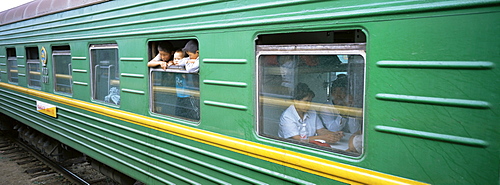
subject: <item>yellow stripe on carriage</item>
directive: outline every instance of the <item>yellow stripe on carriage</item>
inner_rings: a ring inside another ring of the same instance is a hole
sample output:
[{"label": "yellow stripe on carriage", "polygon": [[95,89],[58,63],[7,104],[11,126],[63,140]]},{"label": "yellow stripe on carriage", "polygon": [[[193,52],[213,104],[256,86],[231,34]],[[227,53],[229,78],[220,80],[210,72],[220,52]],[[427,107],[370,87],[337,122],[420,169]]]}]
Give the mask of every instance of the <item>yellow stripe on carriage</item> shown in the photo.
[{"label": "yellow stripe on carriage", "polygon": [[0,87],[2,87],[44,99],[67,105],[128,122],[193,140],[239,153],[292,168],[324,177],[351,184],[427,184],[421,182],[382,173],[316,157],[265,145],[219,134],[191,127],[148,117],[124,111],[114,109],[104,106],[44,92],[0,82]]}]

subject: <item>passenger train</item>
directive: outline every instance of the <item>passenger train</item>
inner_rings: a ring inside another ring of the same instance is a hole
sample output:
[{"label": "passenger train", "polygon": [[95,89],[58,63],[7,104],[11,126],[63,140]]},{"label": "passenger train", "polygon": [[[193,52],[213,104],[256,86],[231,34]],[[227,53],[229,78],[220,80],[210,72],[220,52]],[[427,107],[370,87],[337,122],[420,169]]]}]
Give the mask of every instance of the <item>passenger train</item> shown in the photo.
[{"label": "passenger train", "polygon": [[[498,127],[500,115],[500,0],[361,0],[355,1],[269,0],[90,0],[84,1],[36,0],[0,13],[0,116],[3,129],[19,131],[20,136],[35,133],[50,136],[55,149],[44,153],[57,157],[68,146],[132,179],[149,184],[500,184],[500,133]],[[168,43],[173,58],[173,49],[184,49],[189,41],[197,41],[199,72],[188,72],[182,64],[165,67],[148,67],[148,62],[161,53],[161,44]]]}]

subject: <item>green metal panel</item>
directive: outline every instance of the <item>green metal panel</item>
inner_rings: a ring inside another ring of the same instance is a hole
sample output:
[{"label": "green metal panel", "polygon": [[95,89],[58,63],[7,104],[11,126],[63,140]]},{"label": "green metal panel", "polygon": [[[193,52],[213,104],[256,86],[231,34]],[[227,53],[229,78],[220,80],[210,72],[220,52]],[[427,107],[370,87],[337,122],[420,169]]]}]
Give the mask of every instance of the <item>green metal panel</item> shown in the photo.
[{"label": "green metal panel", "polygon": [[6,48],[4,46],[0,46],[0,81],[2,82],[6,82],[7,78],[7,61],[7,57]]},{"label": "green metal panel", "polygon": [[[16,47],[16,52],[24,52],[24,45],[44,46],[50,55],[53,45],[70,43],[73,69],[73,98],[91,103],[89,44],[117,43],[119,48],[122,105],[114,108],[149,117],[149,95],[147,69],[147,39],[169,40],[197,38],[200,43],[201,122],[197,125],[178,123],[234,137],[361,167],[375,171],[435,184],[498,184],[499,142],[500,135],[497,128],[499,93],[498,79],[499,37],[494,34],[500,31],[498,1],[388,1],[384,2],[362,1],[212,1],[146,1],[125,0],[110,2],[16,23],[1,26],[0,56],[5,55],[5,47]],[[261,34],[340,30],[361,29],[367,33],[365,141],[365,154],[359,159],[293,145],[256,136],[255,97],[256,90],[255,37]],[[36,98],[1,88],[0,96],[2,105],[1,111],[131,176],[149,184],[186,183],[218,184],[266,183],[273,184],[304,183],[333,184],[329,179],[231,151],[84,110],[45,100],[60,107],[57,120],[34,111]],[[53,79],[47,84],[42,84],[42,91],[53,92]],[[6,59],[0,57],[0,70],[6,72]],[[51,54],[48,59],[49,76],[52,78]],[[0,73],[2,82],[7,82],[7,73]],[[21,79],[19,86],[26,86],[26,81]]]},{"label": "green metal panel", "polygon": [[[499,113],[497,108],[500,90],[498,85],[500,72],[495,67],[482,67],[483,63],[495,65],[499,47],[490,44],[500,42],[499,37],[484,33],[494,32],[499,29],[497,13],[470,14],[441,17],[426,17],[410,20],[399,20],[366,24],[370,33],[385,33],[383,34],[372,34],[369,41],[369,58],[367,79],[369,83],[367,88],[368,122],[367,126],[369,130],[385,131],[379,127],[385,126],[425,132],[411,138],[409,134],[400,134],[388,132],[369,132],[367,144],[367,155],[380,156],[367,163],[369,168],[376,168],[384,172],[419,179],[437,184],[491,184],[498,179],[497,169],[499,165],[498,144],[499,133],[495,126]],[[384,94],[413,96],[405,100],[397,98],[391,99],[385,98]],[[463,140],[481,140],[480,144],[468,144],[453,136],[463,137]],[[396,66],[384,65],[384,60],[403,64]],[[473,102],[486,102],[485,106],[474,106]],[[423,65],[408,65],[412,61],[420,61]],[[431,134],[442,134],[442,136],[433,139]],[[464,67],[453,63],[465,64],[471,64]],[[440,98],[435,101],[424,101],[433,98]],[[440,137],[449,137],[451,140],[445,140]]]},{"label": "green metal panel", "polygon": [[15,46],[16,51],[17,65],[17,70],[18,70],[17,74],[18,80],[17,84],[21,86],[27,87],[26,72],[26,55],[25,51],[24,46],[20,45],[16,45],[18,46]]},{"label": "green metal panel", "polygon": [[[252,105],[254,101],[253,83],[254,79],[254,53],[253,34],[249,33],[231,32],[220,34],[208,34],[199,36],[200,44],[200,55],[202,61],[200,65],[200,81],[201,101],[202,107],[200,128],[216,131],[240,138],[253,138],[252,131],[254,123],[253,113],[254,111]],[[211,43],[217,43],[217,47],[213,47]]]},{"label": "green metal panel", "polygon": [[[148,60],[147,55],[147,44],[146,39],[125,39],[117,41],[120,59],[120,73],[121,89],[121,98],[127,101],[120,102],[123,109],[129,111],[144,114],[146,114],[149,109],[149,82],[147,64]],[[129,47],[134,46],[136,47]]]},{"label": "green metal panel", "polygon": [[46,68],[46,74],[43,74],[43,72],[42,72],[42,76],[46,76],[48,77],[48,81],[46,82],[42,82],[41,85],[41,90],[47,92],[54,92],[53,77],[53,66],[52,49],[52,45],[46,43],[40,44],[38,46],[40,50],[43,46],[44,47],[47,53],[46,56],[46,64],[45,66],[41,66],[42,70],[44,68]]},{"label": "green metal panel", "polygon": [[[223,183],[240,184],[261,183],[265,182],[275,184],[287,184],[291,182],[306,182],[271,171],[266,170],[262,167],[276,166],[274,164],[211,146],[187,139],[148,129],[122,121],[108,119],[104,116],[89,112],[69,109],[63,105],[51,102],[58,106],[58,118],[52,118],[36,112],[32,108],[34,104],[32,97],[15,95],[10,97],[2,96],[4,108],[8,108],[7,114],[46,134],[50,135],[82,152],[111,166],[120,171],[139,179],[148,184],[187,183],[218,184]],[[287,169],[291,172],[283,172],[307,176],[303,172]],[[322,180],[316,177],[308,180]]]},{"label": "green metal panel", "polygon": [[70,45],[72,61],[73,93],[72,97],[79,100],[89,101],[91,98],[91,89],[90,70],[89,43],[85,41],[81,42],[71,42]]}]

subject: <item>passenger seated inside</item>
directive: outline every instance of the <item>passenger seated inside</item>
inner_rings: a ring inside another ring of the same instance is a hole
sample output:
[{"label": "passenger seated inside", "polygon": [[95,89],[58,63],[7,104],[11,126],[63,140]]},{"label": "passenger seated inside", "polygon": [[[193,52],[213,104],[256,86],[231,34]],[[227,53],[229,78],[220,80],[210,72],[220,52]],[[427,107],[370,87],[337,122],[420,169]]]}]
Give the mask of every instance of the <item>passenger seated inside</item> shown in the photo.
[{"label": "passenger seated inside", "polygon": [[360,129],[359,131],[358,131],[352,135],[351,136],[349,139],[347,152],[362,153],[363,143],[363,137]]},{"label": "passenger seated inside", "polygon": [[289,138],[304,142],[309,142],[317,140],[322,140],[328,143],[334,143],[339,141],[344,135],[342,131],[334,132],[328,130],[324,128],[320,120],[315,111],[310,109],[310,104],[312,100],[315,96],[315,94],[305,83],[300,83],[296,86],[293,103],[281,114],[278,136],[282,138]]},{"label": "passenger seated inside", "polygon": [[335,81],[334,80],[331,86],[331,95],[332,99],[331,103],[334,105],[329,106],[325,106],[320,112],[320,118],[323,122],[324,125],[328,130],[336,132],[337,131],[343,131],[347,133],[354,133],[360,130],[361,125],[356,118],[341,114],[338,109],[342,107],[342,108],[347,109],[353,107],[353,103],[352,97],[347,92],[347,83],[348,85],[347,75],[343,74],[340,74]]},{"label": "passenger seated inside", "polygon": [[171,43],[167,41],[161,41],[163,42],[159,42],[157,49],[158,49],[159,53],[158,55],[148,62],[148,67],[156,67],[160,66],[162,69],[166,70],[168,66],[172,64],[172,56],[174,52],[173,47]]}]

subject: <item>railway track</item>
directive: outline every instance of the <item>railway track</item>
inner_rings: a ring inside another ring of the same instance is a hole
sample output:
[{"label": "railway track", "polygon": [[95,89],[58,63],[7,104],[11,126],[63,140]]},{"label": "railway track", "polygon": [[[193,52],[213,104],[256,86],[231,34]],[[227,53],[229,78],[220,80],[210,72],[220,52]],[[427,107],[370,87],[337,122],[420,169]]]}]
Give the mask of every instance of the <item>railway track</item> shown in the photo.
[{"label": "railway track", "polygon": [[0,134],[0,157],[14,162],[22,168],[25,173],[29,175],[29,181],[33,184],[52,184],[75,185],[116,185],[117,183],[95,170],[83,155],[67,159],[61,162],[56,162],[45,156],[38,151],[33,147],[20,140],[19,138],[7,137],[9,134],[2,131]]}]

